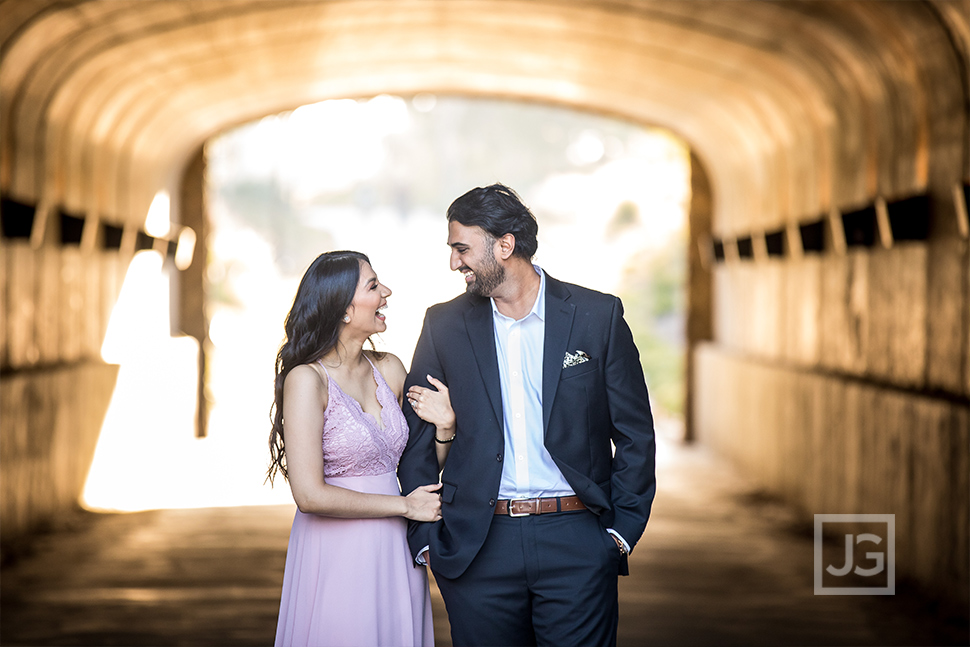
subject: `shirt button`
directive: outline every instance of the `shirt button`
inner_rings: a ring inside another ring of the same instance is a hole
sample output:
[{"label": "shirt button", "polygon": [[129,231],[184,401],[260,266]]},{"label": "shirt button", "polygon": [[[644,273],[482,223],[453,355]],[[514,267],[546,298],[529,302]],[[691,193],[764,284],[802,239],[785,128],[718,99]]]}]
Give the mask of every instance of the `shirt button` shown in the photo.
[{"label": "shirt button", "polygon": [[501,462],[503,457],[501,453],[497,454],[497,461]]},{"label": "shirt button", "polygon": [[521,414],[518,413],[514,416],[517,418],[521,418]]}]

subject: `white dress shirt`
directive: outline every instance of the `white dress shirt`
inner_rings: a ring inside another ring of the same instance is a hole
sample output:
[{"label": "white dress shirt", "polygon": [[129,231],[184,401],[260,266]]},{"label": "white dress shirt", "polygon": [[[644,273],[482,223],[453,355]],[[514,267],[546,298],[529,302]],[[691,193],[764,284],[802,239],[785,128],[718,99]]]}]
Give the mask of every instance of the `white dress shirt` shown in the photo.
[{"label": "white dress shirt", "polygon": [[491,300],[495,342],[500,378],[503,408],[505,447],[502,478],[498,495],[500,499],[570,496],[575,494],[554,462],[544,444],[542,396],[542,369],[545,323],[545,276],[540,267],[534,266],[540,277],[540,284],[536,300],[530,312],[523,319],[516,320],[500,313],[493,298]]}]

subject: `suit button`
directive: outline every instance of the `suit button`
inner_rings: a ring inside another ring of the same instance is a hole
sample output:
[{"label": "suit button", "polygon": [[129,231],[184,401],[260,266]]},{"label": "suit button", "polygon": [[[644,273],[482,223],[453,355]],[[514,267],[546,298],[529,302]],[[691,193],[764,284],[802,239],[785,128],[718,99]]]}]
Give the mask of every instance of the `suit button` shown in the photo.
[{"label": "suit button", "polygon": [[503,458],[502,454],[500,453],[498,454],[497,455],[497,461],[501,462]]},{"label": "suit button", "polygon": [[493,508],[496,502],[495,499],[490,499],[489,502],[489,506]]}]

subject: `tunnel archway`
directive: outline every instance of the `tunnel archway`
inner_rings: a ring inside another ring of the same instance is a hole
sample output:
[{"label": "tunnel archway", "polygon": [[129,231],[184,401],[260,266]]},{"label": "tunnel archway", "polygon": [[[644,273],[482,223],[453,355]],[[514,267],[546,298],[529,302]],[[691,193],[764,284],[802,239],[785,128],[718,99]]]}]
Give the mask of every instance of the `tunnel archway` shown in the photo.
[{"label": "tunnel archway", "polygon": [[[539,251],[534,261],[558,278],[621,296],[638,347],[658,427],[672,437],[683,433],[684,397],[686,243],[691,164],[685,144],[666,131],[547,104],[425,95],[331,100],[264,118],[218,135],[205,147],[208,242],[204,316],[210,331],[205,360],[206,438],[193,440],[185,399],[197,375],[190,354],[199,350],[185,338],[170,339],[167,323],[170,297],[159,293],[158,284],[178,279],[174,266],[160,276],[158,257],[150,274],[143,258],[132,264],[106,340],[121,371],[84,492],[84,504],[96,510],[133,510],[290,502],[285,483],[274,488],[260,479],[266,459],[267,380],[280,342],[281,326],[304,268],[324,249],[353,249],[368,253],[383,283],[392,288],[387,331],[371,340],[408,364],[427,308],[462,291],[460,275],[448,271],[443,215],[452,199],[470,186],[501,180],[519,192],[539,219]],[[126,459],[149,454],[149,460]]]},{"label": "tunnel archway", "polygon": [[[184,224],[202,212],[197,151],[208,136],[229,125],[319,99],[424,91],[540,99],[668,127],[688,140],[710,184],[711,232],[690,242],[711,272],[712,342],[695,357],[692,393],[698,436],[744,465],[756,479],[811,512],[874,507],[893,509],[901,521],[900,569],[962,597],[967,588],[970,355],[970,267],[968,252],[970,5],[965,1],[752,3],[435,1],[259,2],[5,2],[0,3],[0,188],[4,201],[4,342],[2,348],[5,461],[4,533],[19,533],[74,500],[114,371],[97,358],[104,327],[128,260],[137,248],[173,251],[175,241],[145,233],[144,216],[159,189],[172,194],[173,219]],[[882,484],[895,472],[910,475],[901,489]],[[796,470],[785,468],[804,456],[821,456]],[[79,457],[62,470],[65,452]]]}]

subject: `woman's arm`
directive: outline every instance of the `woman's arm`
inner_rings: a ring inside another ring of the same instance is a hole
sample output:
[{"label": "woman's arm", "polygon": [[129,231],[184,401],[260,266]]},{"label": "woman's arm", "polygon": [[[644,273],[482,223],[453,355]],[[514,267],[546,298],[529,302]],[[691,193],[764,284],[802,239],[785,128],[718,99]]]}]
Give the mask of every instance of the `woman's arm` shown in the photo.
[{"label": "woman's arm", "polygon": [[439,469],[443,469],[452,443],[457,436],[456,417],[451,405],[449,389],[439,380],[428,374],[427,380],[433,386],[434,390],[415,385],[411,387],[408,392],[409,402],[417,415],[427,422],[435,425],[435,448]]},{"label": "woman's arm", "polygon": [[325,411],[328,401],[326,378],[307,364],[292,369],[284,383],[284,419],[285,449],[288,478],[295,502],[302,512],[326,516],[348,518],[374,518],[400,516],[419,521],[434,521],[440,518],[440,497],[436,492],[438,484],[418,487],[406,497],[362,493],[327,484],[324,479],[324,464],[321,445]]},{"label": "woman's arm", "polygon": [[[438,380],[428,376],[429,381],[438,391],[433,391],[424,387],[412,386],[409,392],[409,399],[417,402],[416,397],[424,393],[428,394],[424,397],[425,402],[414,411],[425,421],[435,425],[436,429],[435,437],[441,440],[453,440],[456,436],[455,416],[450,403],[450,397],[447,387]],[[403,389],[407,374],[401,359],[390,353],[386,353],[380,361],[375,363],[387,383],[397,397],[399,404],[403,407]],[[435,442],[436,455],[440,470],[444,467],[452,441],[447,442]],[[415,392],[415,397],[411,397],[410,392]],[[373,359],[369,351],[363,351],[369,355]]]}]

